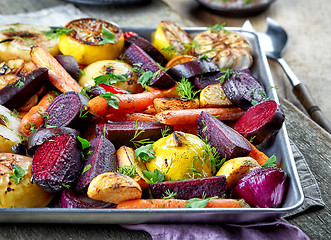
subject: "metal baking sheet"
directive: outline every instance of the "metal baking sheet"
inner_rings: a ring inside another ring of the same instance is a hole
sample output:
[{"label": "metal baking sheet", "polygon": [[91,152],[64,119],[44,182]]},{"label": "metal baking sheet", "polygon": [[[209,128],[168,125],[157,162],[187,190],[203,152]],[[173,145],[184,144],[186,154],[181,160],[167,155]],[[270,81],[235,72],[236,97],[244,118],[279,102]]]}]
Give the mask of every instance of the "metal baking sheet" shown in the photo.
[{"label": "metal baking sheet", "polygon": [[[195,222],[206,223],[219,223],[224,222],[229,223],[252,222],[263,221],[280,217],[287,213],[296,209],[302,205],[304,198],[289,141],[285,125],[285,123],[278,134],[262,146],[262,150],[269,156],[275,154],[281,166],[287,173],[289,177],[289,181],[287,193],[282,207],[278,208],[253,208],[231,209],[147,209],[74,209],[48,208],[12,208],[0,209],[0,222],[52,223],[74,223],[97,224],[127,224],[150,223],[191,223]],[[262,50],[257,37],[254,33],[243,30],[240,28],[227,28],[227,30],[241,32],[244,36],[251,44],[254,63],[251,68],[252,74],[263,83],[268,93],[275,101],[279,102],[275,89],[268,87],[275,86],[271,75],[269,66],[265,55]],[[149,39],[152,32],[156,30],[152,28],[121,28],[125,31],[135,31],[141,36]],[[206,30],[206,28],[183,28],[189,33],[193,35],[202,31]]]}]

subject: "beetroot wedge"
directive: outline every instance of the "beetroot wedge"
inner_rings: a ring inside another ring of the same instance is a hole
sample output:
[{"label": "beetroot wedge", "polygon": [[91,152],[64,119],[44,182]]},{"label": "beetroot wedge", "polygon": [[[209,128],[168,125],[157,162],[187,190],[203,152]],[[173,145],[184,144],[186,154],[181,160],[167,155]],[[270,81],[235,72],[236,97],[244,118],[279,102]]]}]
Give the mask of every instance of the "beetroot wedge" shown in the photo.
[{"label": "beetroot wedge", "polygon": [[253,139],[253,144],[257,145],[265,141],[278,131],[282,127],[285,117],[282,111],[279,106],[276,102],[272,100],[268,100],[255,105],[248,110],[236,123],[235,130],[241,134],[249,140]]},{"label": "beetroot wedge", "polygon": [[86,189],[93,178],[100,174],[107,172],[113,172],[117,170],[117,164],[116,151],[114,145],[107,139],[101,135],[96,138],[90,141],[90,148],[88,149],[87,160],[84,165],[84,169],[78,180],[76,187],[76,191],[82,191]]},{"label": "beetroot wedge", "polygon": [[200,136],[210,142],[212,146],[216,148],[220,154],[222,158],[231,159],[231,158],[247,156],[250,152],[251,148],[248,143],[244,140],[242,136],[233,130],[222,122],[213,116],[202,111],[198,119],[198,127],[197,129]]},{"label": "beetroot wedge", "polygon": [[180,199],[203,198],[203,196],[208,197],[206,198],[217,196],[221,198],[226,192],[226,180],[225,176],[217,176],[215,177],[211,177],[199,179],[194,179],[183,181],[169,181],[157,183],[150,184],[151,193],[154,198],[162,198],[167,196],[167,192],[177,193],[173,198]]},{"label": "beetroot wedge", "polygon": [[160,68],[156,62],[144,51],[138,46],[137,45],[133,43],[130,47],[128,47],[124,53],[124,61],[125,61],[134,66],[138,69],[138,75],[143,72],[151,71],[154,74],[151,82],[149,85],[156,88],[163,89],[168,89],[172,87],[175,83],[175,82],[166,72],[161,69]]},{"label": "beetroot wedge", "polygon": [[249,70],[244,69],[242,70],[237,70],[232,73],[231,77],[224,82],[223,87],[224,92],[228,99],[236,106],[246,110],[256,103],[266,100],[267,95],[262,85],[255,77],[250,74]]},{"label": "beetroot wedge", "polygon": [[44,142],[38,149],[33,158],[31,171],[32,177],[32,182],[34,182],[45,190],[51,192],[57,192],[62,190],[67,187],[72,186],[77,180],[81,171],[82,164],[80,159],[81,153],[77,145],[77,138],[70,134],[64,134],[62,135],[56,136]]}]

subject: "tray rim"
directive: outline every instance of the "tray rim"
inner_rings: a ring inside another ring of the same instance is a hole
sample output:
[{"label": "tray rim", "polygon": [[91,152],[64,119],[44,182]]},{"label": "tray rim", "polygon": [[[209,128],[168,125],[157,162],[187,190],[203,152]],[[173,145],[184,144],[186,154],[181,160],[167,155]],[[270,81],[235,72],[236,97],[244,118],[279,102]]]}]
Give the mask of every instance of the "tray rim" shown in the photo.
[{"label": "tray rim", "polygon": [[[167,216],[177,216],[183,214],[211,214],[216,215],[233,214],[235,215],[244,213],[257,214],[264,216],[264,214],[271,214],[272,219],[279,217],[300,207],[304,201],[304,196],[302,188],[291,148],[285,124],[284,122],[282,129],[277,133],[283,136],[285,147],[289,150],[288,154],[290,170],[295,184],[295,187],[298,192],[298,201],[291,206],[278,208],[259,208],[217,209],[208,208],[200,209],[117,209],[72,209],[52,208],[48,207],[44,208],[0,208],[0,222],[37,222],[60,223],[87,223],[91,224],[102,223],[123,223],[119,220],[115,221],[108,219],[110,221],[102,221],[90,222],[80,218],[87,215],[93,218],[103,216],[106,214],[114,214],[120,216],[124,216],[130,214],[146,214],[152,217],[156,214],[164,214]],[[265,73],[270,83],[274,86],[274,83],[269,65],[265,54],[263,51],[257,35],[253,32],[245,30],[240,27],[227,27],[224,29],[231,31],[236,31],[252,35],[256,44],[258,49],[256,49],[264,67]],[[155,31],[156,28],[152,27],[122,27],[123,32],[126,31]],[[182,27],[182,29],[191,33],[205,31],[208,27]],[[277,103],[279,103],[279,99],[275,89],[271,89],[272,96]],[[253,222],[261,220],[270,219],[266,216],[261,218],[253,216],[253,220],[249,220],[248,222]],[[150,222],[151,218],[140,221],[144,223]],[[168,222],[165,218],[164,219],[156,222]],[[218,222],[225,222],[222,220],[214,219]],[[130,223],[141,223],[138,221],[128,222]],[[187,221],[179,221],[182,222],[191,222],[188,218]],[[56,215],[57,219],[50,219]],[[199,221],[193,220],[193,222],[201,222]],[[35,220],[36,216],[40,218]],[[229,221],[232,222],[239,222],[237,221]],[[242,222],[246,221],[238,221]]]}]

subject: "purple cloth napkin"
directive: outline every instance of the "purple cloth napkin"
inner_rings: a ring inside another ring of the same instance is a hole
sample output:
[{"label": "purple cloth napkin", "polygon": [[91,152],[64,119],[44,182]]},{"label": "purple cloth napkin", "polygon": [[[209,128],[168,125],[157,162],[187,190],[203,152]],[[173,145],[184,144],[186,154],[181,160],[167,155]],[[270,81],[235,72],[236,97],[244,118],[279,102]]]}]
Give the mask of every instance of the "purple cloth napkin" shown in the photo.
[{"label": "purple cloth napkin", "polygon": [[277,219],[277,221],[265,223],[243,224],[150,224],[128,225],[121,225],[124,227],[131,230],[143,230],[148,232],[152,236],[153,240],[159,239],[166,240],[192,240],[196,239],[221,240],[245,239],[264,240],[268,239],[283,240],[304,240],[309,239],[306,234],[302,232],[299,228],[290,224],[285,219]]}]

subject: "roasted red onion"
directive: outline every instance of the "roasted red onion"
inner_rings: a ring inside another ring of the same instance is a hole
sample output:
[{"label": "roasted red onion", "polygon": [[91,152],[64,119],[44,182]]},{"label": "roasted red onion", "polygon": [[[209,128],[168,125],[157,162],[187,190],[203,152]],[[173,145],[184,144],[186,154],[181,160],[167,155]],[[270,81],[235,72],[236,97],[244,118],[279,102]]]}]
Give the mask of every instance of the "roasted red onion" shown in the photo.
[{"label": "roasted red onion", "polygon": [[100,201],[95,200],[87,197],[88,196],[77,193],[70,189],[66,189],[62,191],[61,196],[59,203],[60,208],[96,208],[100,209],[107,208],[115,208],[116,204]]},{"label": "roasted red onion", "polygon": [[287,175],[284,171],[278,168],[272,167],[267,167],[265,168],[255,168],[239,181],[232,191],[232,195],[237,198],[243,198],[251,207],[266,208],[275,208],[281,205],[286,187],[286,183]]}]

